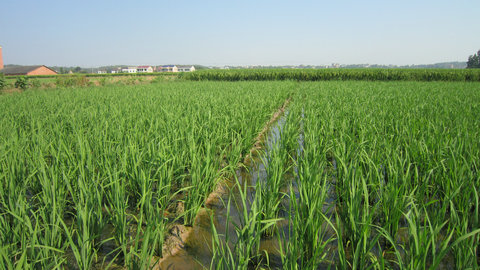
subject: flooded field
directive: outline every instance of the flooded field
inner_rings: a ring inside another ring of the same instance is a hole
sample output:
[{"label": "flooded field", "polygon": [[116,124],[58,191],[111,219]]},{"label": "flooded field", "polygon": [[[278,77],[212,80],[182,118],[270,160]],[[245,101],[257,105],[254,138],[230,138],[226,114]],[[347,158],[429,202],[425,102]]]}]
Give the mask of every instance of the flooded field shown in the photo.
[{"label": "flooded field", "polygon": [[[471,254],[475,259],[469,261],[474,265],[478,264],[478,226],[474,225],[469,232],[452,242],[455,231],[436,212],[427,212],[425,205],[421,211],[420,203],[400,185],[390,186],[399,176],[391,176],[388,160],[379,164],[361,165],[361,157],[348,161],[330,145],[342,140],[342,135],[333,136],[331,141],[327,141],[327,136],[319,138],[318,122],[312,119],[317,112],[312,102],[301,103],[294,99],[284,114],[271,125],[255,155],[246,160],[241,170],[237,170],[235,180],[226,181],[220,189],[209,197],[206,210],[200,213],[190,234],[179,251],[161,262],[160,269],[182,269],[183,264],[200,269],[205,267],[219,269],[235,267],[254,269],[259,267],[282,269],[300,266],[307,269],[318,269],[372,267],[379,263],[390,269],[403,269],[418,265],[428,268],[441,269],[455,268],[460,243],[474,245],[462,251]],[[340,122],[338,126],[323,130],[336,133],[349,127]],[[469,210],[473,214],[478,212],[478,200]],[[366,174],[365,166],[371,166],[375,175]],[[440,201],[434,199],[433,203],[440,207]],[[352,161],[359,164],[349,168]],[[361,141],[354,147],[363,147]],[[317,153],[323,148],[323,156]],[[278,184],[271,178],[278,178]],[[357,133],[362,130],[350,130]],[[473,224],[479,220],[474,218]]]},{"label": "flooded field", "polygon": [[[288,111],[284,112],[287,102],[274,116],[265,130],[257,138],[256,147],[252,149],[243,162],[243,166],[235,172],[235,177],[226,180],[219,184],[218,188],[208,198],[206,202],[206,209],[198,213],[193,226],[170,255],[161,260],[159,265],[159,269],[202,269],[207,265],[217,267],[212,260],[216,254],[218,248],[225,246],[232,248],[239,244],[242,229],[248,221],[246,217],[251,213],[259,182],[267,181],[268,156],[276,143],[280,142]],[[271,237],[267,238],[261,237],[258,247],[261,252],[268,252],[270,259],[269,263],[270,267],[281,264],[279,253],[279,239]],[[280,219],[276,224],[279,231],[287,232],[289,224]],[[211,241],[218,237],[217,244]],[[214,247],[214,244],[220,245]]]},{"label": "flooded field", "polygon": [[127,269],[437,269],[477,269],[479,265],[480,204],[479,149],[480,86],[474,83],[360,82],[167,82],[162,84],[51,91],[27,92],[0,97],[4,110],[0,114],[0,242],[0,263],[8,268]]}]

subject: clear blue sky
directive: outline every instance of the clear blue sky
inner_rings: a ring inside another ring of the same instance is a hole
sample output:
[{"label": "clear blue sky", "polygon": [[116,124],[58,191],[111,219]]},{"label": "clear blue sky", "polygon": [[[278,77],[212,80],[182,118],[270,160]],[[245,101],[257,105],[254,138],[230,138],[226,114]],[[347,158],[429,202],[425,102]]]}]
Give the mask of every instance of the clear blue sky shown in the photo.
[{"label": "clear blue sky", "polygon": [[244,0],[160,1],[87,0],[81,1],[57,0],[0,0],[0,42],[6,64],[36,64],[89,67],[114,64],[141,65],[170,64],[237,65],[328,64],[335,63],[348,64],[363,63],[404,65],[467,60],[468,56],[480,49],[480,0],[474,0],[414,0],[353,1],[349,0],[325,1]]}]

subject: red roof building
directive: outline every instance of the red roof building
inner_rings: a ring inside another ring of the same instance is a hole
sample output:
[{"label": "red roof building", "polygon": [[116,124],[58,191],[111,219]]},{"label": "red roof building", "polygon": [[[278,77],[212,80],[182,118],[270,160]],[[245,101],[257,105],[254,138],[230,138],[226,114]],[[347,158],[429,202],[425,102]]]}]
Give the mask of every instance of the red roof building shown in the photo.
[{"label": "red roof building", "polygon": [[59,74],[54,70],[49,68],[43,65],[39,65],[35,66],[21,66],[7,67],[0,70],[0,73],[2,73],[5,75],[54,75]]}]

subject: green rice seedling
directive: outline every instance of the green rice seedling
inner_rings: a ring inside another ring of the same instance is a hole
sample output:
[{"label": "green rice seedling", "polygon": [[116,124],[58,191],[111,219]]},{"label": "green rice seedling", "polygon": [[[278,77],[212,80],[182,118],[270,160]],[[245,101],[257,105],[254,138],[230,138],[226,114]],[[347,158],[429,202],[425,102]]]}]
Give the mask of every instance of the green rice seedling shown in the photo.
[{"label": "green rice seedling", "polygon": [[[305,117],[304,107],[293,104],[289,109],[289,120],[286,124],[285,135],[282,139],[289,140],[287,148],[296,149],[296,151],[291,151],[295,156],[294,166],[295,170],[295,181],[290,184],[288,202],[289,208],[287,213],[288,217],[288,227],[287,232],[278,233],[281,250],[283,267],[290,269],[316,269],[322,264],[328,264],[328,249],[335,237],[330,232],[326,218],[327,212],[332,211],[333,205],[327,205],[327,199],[329,187],[329,175],[325,172],[326,164],[325,155],[320,152],[325,150],[325,145],[321,143],[322,137],[318,137],[312,131],[318,129],[318,122]],[[299,131],[304,133],[299,136]]]},{"label": "green rice seedling", "polygon": [[[373,241],[380,232],[382,241],[372,250],[376,260],[375,264],[369,255],[363,257],[372,262],[367,264],[389,267],[408,264],[398,261],[416,252],[409,249],[412,243],[405,240],[404,232],[409,229],[409,224],[403,213],[410,211],[412,204],[423,209],[418,218],[422,225],[426,217],[423,212],[427,213],[432,227],[439,231],[434,240],[436,247],[435,252],[430,251],[426,256],[428,262],[436,261],[440,265],[451,261],[452,250],[440,259],[440,250],[456,225],[469,221],[469,226],[462,225],[458,226],[458,233],[452,236],[450,243],[474,231],[478,227],[472,219],[472,214],[467,218],[459,218],[464,213],[473,213],[472,193],[465,192],[461,195],[456,191],[464,185],[472,183],[469,179],[476,179],[474,157],[478,143],[471,140],[478,133],[473,126],[465,125],[466,119],[478,113],[478,108],[467,105],[478,98],[474,93],[476,86],[463,84],[415,83],[344,83],[341,88],[337,83],[310,84],[312,90],[307,89],[315,102],[307,103],[306,116],[310,117],[308,106],[315,106],[318,121],[327,128],[317,131],[317,137],[326,137],[326,144],[332,146],[335,159],[339,169],[335,171],[338,203],[346,208],[337,210],[357,209],[368,212],[372,217],[369,226],[376,229],[369,229]],[[357,175],[356,179],[364,179],[365,184],[351,185],[353,180],[345,179],[345,175]],[[453,210],[459,215],[458,222],[441,225],[453,214]],[[348,212],[339,216],[348,224],[356,224],[350,221]],[[348,264],[353,258],[350,251],[345,254],[346,260],[338,259]],[[454,247],[458,249],[474,238],[466,238]],[[458,253],[473,254],[474,250],[473,245]],[[362,198],[353,207],[348,204],[354,198]],[[384,259],[378,255],[390,253],[394,256]],[[351,237],[355,235],[349,232],[341,235]]]},{"label": "green rice seedling", "polygon": [[233,250],[237,267],[241,269],[246,269],[251,263],[258,263],[259,255],[259,248],[262,231],[269,227],[268,225],[272,226],[272,222],[268,223],[267,219],[262,221],[261,204],[265,202],[261,200],[260,193],[256,192],[250,207],[248,207],[249,199],[247,196],[247,185],[242,185],[238,184],[240,199],[240,204],[235,206],[241,211],[240,220],[240,224],[235,224],[235,229],[237,236],[237,242],[236,242]]},{"label": "green rice seedling", "polygon": [[215,166],[211,156],[211,146],[207,145],[205,150],[199,149],[200,152],[196,152],[197,148],[195,144],[191,144],[192,158],[192,165],[191,174],[192,186],[187,192],[185,203],[186,209],[190,209],[185,214],[185,224],[192,226],[196,215],[202,206],[206,197],[213,188],[216,175]]},{"label": "green rice seedling", "polygon": [[[409,233],[410,237],[408,245],[409,251],[407,256],[406,267],[413,269],[423,268],[425,269],[430,266],[430,261],[427,259],[430,252],[435,256],[436,254],[436,246],[437,244],[435,240],[438,236],[441,230],[446,224],[446,222],[442,224],[432,224],[427,213],[419,211],[413,203],[412,208],[406,215],[406,218],[409,224]],[[422,214],[425,214],[424,222],[419,224],[418,221]],[[453,233],[449,233],[446,243],[448,243]],[[432,263],[437,264],[434,257]]]},{"label": "green rice seedling", "polygon": [[[75,208],[75,226],[68,228],[65,223],[62,224],[68,237],[69,246],[73,253],[79,268],[84,269],[90,269],[97,257],[97,246],[99,243],[99,237],[103,229],[104,222],[101,206],[97,204],[101,201],[99,192],[94,183],[88,185],[79,177],[78,184],[79,193],[77,197],[73,197]],[[72,186],[68,184],[68,189],[70,193],[74,193]]]},{"label": "green rice seedling", "polygon": [[363,172],[359,165],[364,157],[360,154],[353,157],[348,157],[348,153],[353,153],[357,151],[353,148],[344,152],[337,152],[336,157],[339,167],[337,178],[337,195],[343,199],[338,208],[339,213],[342,223],[342,227],[344,231],[344,239],[346,240],[343,244],[352,248],[353,262],[355,268],[365,264],[373,243],[376,243],[371,238],[371,227],[374,217],[375,209],[378,204],[370,205],[370,193],[368,185],[368,172]]},{"label": "green rice seedling", "polygon": [[238,264],[241,269],[246,269],[249,264],[260,265],[260,252],[259,248],[262,235],[268,235],[266,231],[272,231],[272,229],[280,219],[277,218],[265,219],[266,214],[262,212],[266,208],[265,205],[267,203],[262,196],[261,192],[257,192],[261,187],[261,183],[257,181],[253,200],[248,208],[247,186],[240,187],[240,200],[241,206],[236,206],[241,208],[240,224],[235,226],[235,230],[237,235],[237,240],[234,251],[237,257]]},{"label": "green rice seedling", "polygon": [[[281,190],[285,185],[284,176],[287,169],[284,166],[284,162],[286,155],[284,150],[282,155],[279,144],[275,144],[268,154],[268,156],[263,161],[266,167],[266,179],[259,179],[257,182],[259,188],[255,191],[260,194],[263,208],[261,210],[262,219],[267,220],[279,218],[278,217],[282,201],[285,195]],[[265,237],[270,237],[274,235],[274,227],[268,227],[270,229],[264,228]]]},{"label": "green rice seedling", "polygon": [[[259,177],[257,181],[260,187],[256,192],[260,192],[264,207],[262,210],[263,219],[267,220],[272,219],[277,219],[281,210],[285,210],[282,206],[286,194],[284,189],[289,186],[287,181],[294,177],[286,175],[293,166],[292,162],[293,160],[292,155],[296,154],[294,150],[297,150],[296,141],[298,134],[298,129],[295,122],[289,119],[295,119],[287,112],[272,126],[264,144],[265,150],[260,153],[261,159],[266,172],[265,179]],[[275,233],[275,227],[272,227],[264,232],[266,237],[272,237]]]},{"label": "green rice seedling", "polygon": [[[11,268],[21,268],[26,266],[27,261],[27,244],[30,228],[32,228],[31,221],[29,217],[30,208],[25,195],[26,191],[26,186],[15,179],[15,175],[27,177],[25,168],[14,163],[8,166],[7,160],[12,161],[19,157],[19,153],[11,151],[4,152],[1,163],[2,167],[1,173],[2,181],[0,181],[0,228],[2,237],[0,239],[2,245],[1,252],[0,261],[3,265],[7,265]],[[18,248],[19,246],[23,249]],[[8,148],[3,149],[8,150]]]},{"label": "green rice seedling", "polygon": [[[353,175],[348,175],[344,181],[349,181],[346,191],[342,196],[344,197],[344,201],[339,207],[340,219],[342,222],[343,236],[345,240],[342,244],[346,246],[346,249],[350,249],[352,256],[351,267],[355,269],[366,267],[368,266],[371,256],[376,256],[372,253],[372,249],[376,246],[379,237],[372,237],[372,227],[376,205],[373,206],[373,209],[370,209],[368,194],[368,189],[364,178]],[[338,159],[341,165],[343,161]]]},{"label": "green rice seedling", "polygon": [[[64,260],[60,257],[63,255],[65,246],[63,242],[62,231],[58,225],[57,209],[62,209],[64,197],[58,197],[56,186],[43,182],[44,186],[43,194],[34,197],[28,187],[29,182],[37,179],[37,175],[44,175],[48,174],[43,167],[42,174],[36,171],[32,172],[24,166],[18,167],[13,162],[19,153],[8,151],[9,162],[1,161],[0,186],[0,230],[1,234],[0,241],[2,247],[0,251],[0,263],[9,269],[34,268],[60,268]],[[17,176],[22,176],[25,181],[16,181]],[[32,205],[33,202],[48,205]]]},{"label": "green rice seedling", "polygon": [[326,259],[326,252],[327,246],[333,239],[327,235],[327,231],[325,219],[325,213],[320,213],[326,209],[324,207],[329,187],[324,174],[323,178],[320,174],[309,175],[308,169],[302,171],[299,178],[299,200],[298,204],[293,196],[294,213],[293,211],[294,219],[293,223],[294,229],[294,235],[290,239],[299,239],[298,243],[301,251],[299,258],[302,266],[309,268],[314,268]]},{"label": "green rice seedling", "polygon": [[[124,260],[124,265],[130,269],[146,269],[155,266],[157,262],[153,261],[153,257],[157,252],[157,248],[159,248],[158,242],[163,240],[164,228],[165,228],[162,224],[164,221],[162,216],[157,216],[156,220],[151,219],[146,223],[147,219],[141,211],[138,218],[133,216],[136,226],[134,233],[129,235],[127,250]],[[146,201],[142,201],[143,204]]]},{"label": "green rice seedling", "polygon": [[37,219],[35,220],[37,225],[42,224],[41,228],[37,234],[38,244],[45,248],[40,248],[38,252],[43,254],[39,258],[45,258],[45,260],[40,260],[42,267],[49,268],[57,268],[64,264],[64,258],[62,258],[67,245],[64,241],[63,229],[61,224],[61,220],[66,207],[67,188],[65,185],[65,178],[55,174],[54,165],[46,165],[42,156],[39,160],[44,163],[39,167],[41,171],[41,175],[38,179],[42,186],[42,192],[38,194],[39,206]]},{"label": "green rice seedling", "polygon": [[[269,207],[259,198],[257,205],[254,224],[242,223],[238,230],[250,226],[262,229],[263,214],[289,219],[289,238],[296,227],[301,241],[282,245],[284,257],[292,267],[337,262],[340,268],[392,268],[425,267],[478,268],[478,171],[480,152],[478,119],[480,112],[479,84],[470,82],[367,82],[339,81],[298,83],[290,81],[269,82],[265,80],[461,80],[472,80],[472,74],[443,71],[308,71],[301,70],[237,73],[212,73],[212,80],[263,80],[263,82],[202,82],[180,81],[157,84],[77,88],[73,91],[26,91],[16,95],[0,95],[0,263],[10,268],[63,268],[75,263],[85,269],[104,259],[104,249],[120,251],[115,263],[128,262],[128,267],[146,267],[155,254],[160,257],[166,214],[193,225],[196,214],[220,177],[231,176],[272,114],[295,91],[277,152],[272,155],[270,172],[282,184],[280,210],[275,214],[261,210]],[[250,261],[251,265],[266,266],[265,255],[253,248],[248,257],[231,261]],[[313,236],[317,223],[335,231],[333,235]],[[307,217],[327,192],[321,212],[323,217]],[[286,192],[294,167],[303,181],[298,180],[291,191]],[[304,143],[303,157],[296,152],[299,129],[303,131]],[[106,242],[105,223],[114,226],[113,241]],[[183,215],[172,210],[179,201],[186,201]],[[220,251],[228,258],[237,252],[229,245],[230,251]],[[299,123],[301,111],[304,107],[303,125]],[[412,238],[405,237],[407,232],[417,235]]]},{"label": "green rice seedling", "polygon": [[[125,258],[134,253],[130,258],[147,258],[140,253],[161,255],[164,221],[167,206],[186,199],[193,171],[201,189],[195,207],[203,205],[203,200],[213,188],[215,181],[204,182],[202,177],[206,175],[213,179],[227,171],[220,168],[233,168],[249,150],[254,139],[274,110],[283,103],[291,87],[291,83],[252,83],[240,84],[182,82],[178,83],[135,86],[106,86],[102,88],[78,88],[73,91],[45,91],[25,92],[21,95],[1,97],[2,110],[0,120],[0,169],[2,197],[0,209],[1,227],[5,240],[1,245],[3,258],[15,258],[13,265],[42,265],[46,268],[76,264],[85,269],[104,259],[105,251],[121,251],[115,263],[125,262]],[[133,241],[137,236],[130,236],[132,228],[141,215],[143,224],[156,224],[155,228],[139,230],[138,239],[143,239],[148,231],[148,241]],[[116,240],[110,241],[104,229],[107,222],[113,226],[112,236]],[[199,151],[191,152],[188,140],[195,140]],[[42,251],[26,244],[34,242],[43,247]],[[195,209],[185,209],[193,220]],[[26,221],[39,226],[25,227]],[[246,97],[241,103],[237,97]],[[153,246],[151,239],[158,239]]]},{"label": "green rice seedling", "polygon": [[[382,213],[381,216],[381,221],[382,225],[388,232],[391,237],[396,237],[399,229],[402,225],[403,213],[407,207],[408,203],[407,184],[409,179],[412,175],[409,167],[405,160],[401,160],[395,156],[396,160],[391,161],[387,161],[388,163],[393,162],[396,164],[385,164],[386,168],[381,168],[387,172],[383,173],[379,170],[379,173],[384,174],[389,174],[388,182],[385,181],[385,176],[377,175],[377,179],[381,179],[380,182],[378,192],[378,196]],[[397,172],[398,168],[406,170],[403,173]]]},{"label": "green rice seedling", "polygon": [[[446,200],[450,203],[444,204],[448,207],[450,214],[450,226],[452,226],[452,241],[444,244],[438,252],[440,255],[436,256],[441,258],[451,252],[455,260],[455,266],[465,269],[478,267],[478,262],[476,254],[479,241],[478,236],[479,230],[478,222],[479,218],[477,214],[478,212],[479,199],[476,187],[472,185],[471,189],[465,192],[472,193],[470,197],[473,201],[473,209],[465,209],[457,208],[454,202],[458,195],[460,190],[466,190],[464,189],[459,189],[452,198]],[[470,221],[469,216],[464,214],[464,211],[473,213],[471,227],[469,225]],[[439,258],[438,262],[432,262],[436,267],[441,263]],[[453,239],[457,239],[454,242]]]},{"label": "green rice seedling", "polygon": [[[327,261],[327,254],[328,246],[334,239],[332,236],[327,234],[327,223],[325,220],[326,216],[322,213],[326,192],[325,185],[322,188],[316,189],[312,187],[307,188],[301,187],[300,198],[296,197],[295,193],[291,190],[290,197],[291,208],[289,211],[289,229],[288,227],[289,236],[278,233],[279,241],[284,250],[281,250],[283,267],[290,269],[317,269],[320,264]],[[314,191],[314,194],[308,193]]]},{"label": "green rice seedling", "polygon": [[116,173],[112,173],[112,182],[105,186],[108,202],[106,206],[107,211],[110,217],[110,221],[114,228],[113,236],[117,246],[118,246],[123,254],[123,257],[126,257],[127,253],[128,241],[128,237],[129,223],[127,219],[128,198],[126,196],[126,187],[125,182],[123,179],[116,177]]},{"label": "green rice seedling", "polygon": [[[479,246],[480,239],[478,237],[478,230],[472,232],[472,228],[480,228],[477,226],[473,226],[469,229],[469,223],[468,218],[465,217],[461,220],[457,211],[453,210],[454,207],[452,205],[452,220],[456,223],[454,235],[455,239],[460,239],[464,238],[464,241],[459,241],[457,245],[451,246],[451,251],[455,260],[455,266],[464,269],[469,269],[467,268],[475,269],[479,267],[478,257],[477,254]],[[475,209],[473,212],[474,215],[478,213],[478,192],[475,197],[476,201]],[[478,214],[473,218],[477,220],[472,224],[478,224]],[[468,237],[463,237],[472,234],[470,233],[475,233]]]},{"label": "green rice seedling", "polygon": [[212,232],[212,258],[211,263],[209,269],[232,269],[237,268],[237,254],[234,254],[234,250],[232,250],[230,242],[231,241],[229,232],[229,228],[231,219],[230,212],[232,205],[232,195],[231,193],[225,206],[226,208],[226,215],[225,234],[220,234],[217,230],[215,225],[214,220],[213,214],[210,215],[210,224]]}]

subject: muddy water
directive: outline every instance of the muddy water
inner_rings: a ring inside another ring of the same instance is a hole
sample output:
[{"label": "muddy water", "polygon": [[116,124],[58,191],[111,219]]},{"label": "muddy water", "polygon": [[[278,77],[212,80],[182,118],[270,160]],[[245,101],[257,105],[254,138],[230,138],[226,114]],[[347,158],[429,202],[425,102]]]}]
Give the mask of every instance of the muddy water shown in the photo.
[{"label": "muddy water", "polygon": [[[245,162],[245,166],[236,172],[236,180],[230,180],[225,182],[214,192],[207,198],[206,208],[201,210],[197,216],[194,225],[189,232],[185,233],[183,241],[167,256],[159,262],[159,269],[203,269],[210,266],[212,262],[212,222],[218,234],[224,239],[227,235],[232,248],[237,240],[237,233],[235,230],[235,225],[242,224],[242,215],[243,209],[241,195],[237,187],[247,185],[246,192],[247,201],[246,206],[248,212],[255,195],[255,186],[258,181],[264,181],[267,177],[268,158],[263,158],[255,150]],[[285,112],[270,128],[264,141],[265,148],[263,157],[270,155],[271,150],[278,141],[281,140],[283,130],[289,112]],[[270,259],[270,267],[281,266],[280,262],[279,245],[278,240],[270,238],[268,239],[262,239],[260,243],[260,249],[268,252]],[[284,221],[279,221],[276,226],[287,235],[288,224]],[[230,208],[227,207],[227,203],[230,198]]]}]

